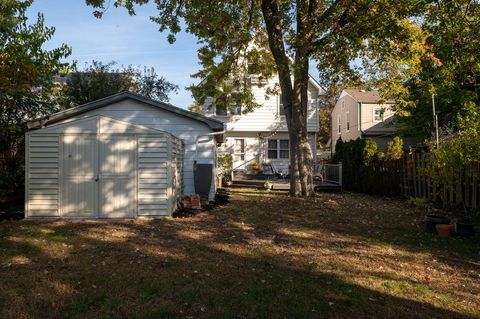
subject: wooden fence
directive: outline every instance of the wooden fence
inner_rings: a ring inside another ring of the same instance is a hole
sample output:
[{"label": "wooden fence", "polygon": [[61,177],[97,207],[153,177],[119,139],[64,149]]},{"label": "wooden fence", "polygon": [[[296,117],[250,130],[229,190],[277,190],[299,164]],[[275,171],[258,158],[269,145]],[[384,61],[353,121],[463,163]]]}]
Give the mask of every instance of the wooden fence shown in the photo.
[{"label": "wooden fence", "polygon": [[413,153],[405,155],[402,159],[395,161],[376,161],[366,166],[359,167],[344,165],[343,170],[343,187],[347,189],[373,195],[386,196],[423,197],[427,198],[432,201],[447,206],[464,206],[472,210],[480,210],[480,167],[477,165],[473,167],[464,169],[462,174],[460,175],[448,185],[435,185],[429,177],[425,175],[425,168],[430,164],[429,153]]},{"label": "wooden fence", "polygon": [[402,160],[404,164],[401,187],[402,192],[405,196],[420,197],[424,197],[434,202],[448,206],[464,206],[468,209],[475,210],[479,210],[480,206],[480,181],[479,177],[480,171],[480,167],[477,165],[463,169],[461,174],[459,175],[447,185],[436,185],[429,177],[424,174],[425,168],[430,164],[429,153],[413,153],[405,156]]},{"label": "wooden fence", "polygon": [[402,183],[403,161],[375,161],[366,166],[359,167],[354,164],[347,163],[343,167],[343,185],[345,189],[361,192],[368,194],[384,196],[397,196],[402,194]]}]

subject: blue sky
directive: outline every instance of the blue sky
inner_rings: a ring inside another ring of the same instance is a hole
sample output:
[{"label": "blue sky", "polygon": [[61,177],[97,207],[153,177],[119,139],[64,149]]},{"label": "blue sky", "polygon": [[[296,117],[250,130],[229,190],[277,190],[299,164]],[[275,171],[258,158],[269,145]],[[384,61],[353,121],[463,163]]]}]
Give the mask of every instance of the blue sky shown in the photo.
[{"label": "blue sky", "polygon": [[104,62],[116,61],[121,65],[143,66],[154,67],[158,74],[165,77],[169,81],[176,84],[180,87],[178,94],[172,94],[170,102],[178,107],[187,108],[193,101],[190,92],[184,88],[197,81],[189,76],[198,71],[199,67],[197,56],[197,39],[193,36],[183,32],[177,35],[177,42],[171,46],[166,39],[166,34],[159,33],[157,24],[150,21],[149,17],[158,13],[153,3],[136,8],[137,16],[129,16],[125,9],[110,7],[101,20],[92,16],[93,8],[87,6],[83,0],[35,0],[28,12],[29,17],[35,18],[38,12],[44,13],[45,24],[56,28],[55,36],[45,45],[46,49],[57,47],[63,43],[72,47],[73,53],[68,59],[69,61],[76,60],[79,68],[83,68],[86,62],[90,63],[93,59]]}]

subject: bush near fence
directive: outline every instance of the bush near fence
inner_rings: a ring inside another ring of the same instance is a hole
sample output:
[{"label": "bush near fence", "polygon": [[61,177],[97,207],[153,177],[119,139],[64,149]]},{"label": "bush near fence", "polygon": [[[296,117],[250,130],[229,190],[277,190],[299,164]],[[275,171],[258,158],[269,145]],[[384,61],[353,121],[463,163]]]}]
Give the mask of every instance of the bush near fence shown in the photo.
[{"label": "bush near fence", "polygon": [[340,139],[336,145],[336,152],[332,159],[334,163],[342,162],[343,184],[344,189],[375,195],[384,196],[397,196],[402,194],[401,181],[403,165],[402,160],[384,160],[384,156],[379,156],[377,144],[372,139],[358,139],[344,142]]},{"label": "bush near fence", "polygon": [[422,197],[444,207],[457,207],[474,211],[480,210],[480,165],[471,165],[455,170],[459,172],[449,183],[435,183],[427,174],[428,170],[433,164],[433,155],[427,151],[406,152],[399,160],[388,160],[383,157],[379,159],[378,152],[373,154],[372,150],[376,148],[371,142],[359,140],[344,142],[340,141],[336,146],[338,150],[332,159],[334,163],[342,162],[343,170],[343,188],[349,190],[380,196]]},{"label": "bush near fence", "polygon": [[402,180],[401,187],[404,195],[408,197],[421,197],[426,198],[433,202],[446,207],[456,207],[468,210],[476,211],[480,211],[480,166],[476,164],[458,168],[459,174],[448,183],[441,184],[433,182],[431,178],[426,174],[428,166],[432,166],[432,157],[430,153],[426,152],[418,152],[414,153],[409,153],[405,154],[403,159]]}]

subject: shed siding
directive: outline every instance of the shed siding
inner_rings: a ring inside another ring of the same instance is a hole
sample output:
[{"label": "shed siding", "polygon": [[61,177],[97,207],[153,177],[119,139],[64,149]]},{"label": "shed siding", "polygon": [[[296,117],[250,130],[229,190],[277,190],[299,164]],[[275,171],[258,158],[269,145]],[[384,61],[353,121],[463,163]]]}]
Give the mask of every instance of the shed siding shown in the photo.
[{"label": "shed siding", "polygon": [[[111,211],[104,210],[100,204],[103,199],[112,197],[106,188],[103,192],[97,183],[100,175],[100,182],[109,177],[116,176],[100,170],[107,161],[107,157],[97,152],[105,138],[112,139],[114,138],[132,142],[135,146],[135,154],[128,161],[135,169],[131,182],[135,181],[135,187],[132,186],[132,194],[124,193],[127,198],[136,205],[131,207],[132,216],[148,216],[152,217],[170,215],[175,208],[182,186],[182,172],[183,142],[171,134],[121,122],[99,116],[85,118],[75,122],[62,123],[27,133],[26,138],[26,217],[99,217],[99,212],[106,213],[103,217],[115,217],[115,208]],[[92,182],[80,185],[76,185],[77,177],[83,182]],[[73,185],[66,183],[73,177]],[[115,164],[117,169],[124,162]],[[95,126],[98,132],[91,132]]]},{"label": "shed siding", "polygon": [[26,159],[27,167],[26,200],[26,211],[28,217],[52,217],[59,216],[60,199],[59,192],[59,158],[60,146],[59,137],[54,135],[40,135],[34,136],[27,134],[27,155]]},{"label": "shed siding", "polygon": [[168,194],[167,190],[169,182],[168,176],[170,168],[168,164],[168,141],[167,136],[157,136],[151,135],[147,136],[138,136],[138,216],[147,216],[170,215],[170,208],[168,204]]},{"label": "shed siding", "polygon": [[[215,164],[215,151],[216,145],[214,137],[203,138],[197,151],[195,149],[197,137],[212,133],[211,129],[205,124],[189,118],[153,107],[134,100],[127,99],[111,105],[87,112],[63,121],[65,123],[83,118],[99,115],[126,122],[136,125],[140,125],[159,130],[168,132],[183,140],[185,149],[183,170],[184,186],[184,194],[189,195],[194,194],[193,169],[193,164],[195,159],[200,163]],[[213,181],[210,193],[210,200],[213,200],[216,188]]]},{"label": "shed siding", "polygon": [[[183,192],[183,159],[184,161],[183,154],[184,154],[182,141],[179,139],[173,139],[172,142],[171,154],[172,166],[172,205],[175,206]],[[176,207],[172,207],[172,210],[175,210]]]}]

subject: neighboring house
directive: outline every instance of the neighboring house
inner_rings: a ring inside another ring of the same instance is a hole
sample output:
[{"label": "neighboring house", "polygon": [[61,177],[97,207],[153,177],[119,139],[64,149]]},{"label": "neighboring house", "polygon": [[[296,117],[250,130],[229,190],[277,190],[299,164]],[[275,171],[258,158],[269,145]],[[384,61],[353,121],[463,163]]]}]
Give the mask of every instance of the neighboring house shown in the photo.
[{"label": "neighboring house", "polygon": [[[217,144],[223,141],[224,126],[222,122],[163,103],[125,92],[114,95],[57,113],[28,123],[29,131],[26,138],[26,217],[72,217],[76,218],[151,217],[170,215],[176,206],[178,198],[181,194],[189,195],[195,193],[194,178],[194,162],[212,165],[212,176],[215,176],[216,151]],[[213,200],[216,189],[215,180],[213,177],[208,199]]]},{"label": "neighboring house", "polygon": [[[395,129],[392,124],[394,113],[392,107],[394,102],[383,99],[380,95],[378,91],[369,91],[357,89],[345,89],[342,92],[331,114],[332,131],[331,132],[331,143],[334,153],[337,140],[340,138],[344,141],[360,138],[372,138],[378,145],[378,149],[382,151],[386,149],[387,145],[395,135]],[[404,139],[405,147],[415,143],[409,139]]]},{"label": "neighboring house", "polygon": [[[221,121],[226,124],[226,142],[219,147],[218,154],[231,154],[233,158],[233,165],[234,171],[249,171],[252,163],[254,162],[261,166],[266,163],[270,163],[278,170],[288,173],[290,160],[289,140],[288,131],[280,95],[273,95],[267,96],[266,90],[279,84],[276,77],[269,80],[265,86],[252,86],[255,102],[261,105],[250,112],[245,113],[239,105],[228,110],[226,106],[210,98],[201,108],[201,112],[207,116]],[[316,156],[316,142],[319,129],[319,97],[325,92],[314,79],[310,76],[308,90],[308,112],[307,127],[309,138],[314,156]]]}]

